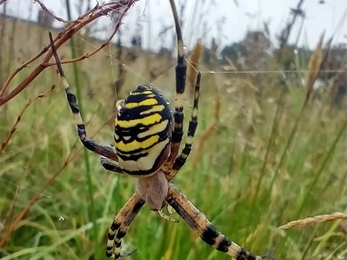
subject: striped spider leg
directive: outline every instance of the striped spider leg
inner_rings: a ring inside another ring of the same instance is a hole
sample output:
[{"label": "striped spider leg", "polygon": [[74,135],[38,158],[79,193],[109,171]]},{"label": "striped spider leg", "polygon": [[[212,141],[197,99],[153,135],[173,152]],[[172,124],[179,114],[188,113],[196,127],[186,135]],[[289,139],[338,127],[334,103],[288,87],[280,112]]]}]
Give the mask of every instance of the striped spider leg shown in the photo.
[{"label": "striped spider leg", "polygon": [[223,252],[234,258],[238,260],[260,260],[264,259],[271,260],[275,259],[272,255],[270,249],[266,254],[262,256],[258,256],[253,254],[230,240],[213,226],[202,212],[199,211],[188,199],[185,195],[180,192],[174,185],[170,185],[167,200],[168,204],[179,214],[190,227],[190,228],[198,233],[200,237],[203,241],[219,251]]},{"label": "striped spider leg", "polygon": [[[125,255],[121,255],[121,243],[122,239],[125,235],[130,227],[131,223],[139,212],[142,207],[145,203],[138,192],[135,192],[132,196],[123,207],[117,215],[114,220],[108,231],[108,238],[106,250],[106,256],[110,258],[117,259],[129,255],[129,254]],[[133,252],[129,253],[132,254]]]},{"label": "striped spider leg", "polygon": [[65,91],[67,100],[74,118],[77,129],[78,135],[80,140],[84,146],[84,147],[93,152],[100,155],[118,162],[118,158],[116,153],[111,146],[103,145],[97,143],[93,140],[87,137],[86,129],[85,124],[80,113],[80,109],[78,105],[77,99],[75,95],[71,89],[61,65],[56,49],[54,45],[52,34],[49,31],[50,46],[51,44],[52,51],[57,64],[58,72],[61,78]]},{"label": "striped spider leg", "polygon": [[169,182],[175,177],[177,173],[185,163],[191,151],[194,137],[198,123],[198,105],[200,93],[201,72],[197,71],[196,82],[194,92],[193,111],[189,122],[186,140],[184,147],[179,155],[179,150],[183,135],[183,124],[184,116],[183,112],[184,104],[183,95],[185,91],[186,77],[186,72],[187,68],[185,58],[184,44],[182,36],[182,32],[178,17],[178,13],[174,1],[170,0],[170,4],[174,19],[177,42],[177,55],[176,78],[176,86],[175,109],[173,113],[174,125],[174,129],[172,134],[171,153],[167,161],[162,168],[167,176]]}]

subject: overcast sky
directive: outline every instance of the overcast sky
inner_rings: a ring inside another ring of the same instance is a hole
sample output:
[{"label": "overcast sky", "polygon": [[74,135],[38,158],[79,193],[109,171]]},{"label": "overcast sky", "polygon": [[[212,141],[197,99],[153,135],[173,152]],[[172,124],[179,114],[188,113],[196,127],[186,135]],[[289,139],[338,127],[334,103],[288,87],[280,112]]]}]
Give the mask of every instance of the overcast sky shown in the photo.
[{"label": "overcast sky", "polygon": [[[207,45],[213,36],[221,46],[243,39],[247,30],[263,30],[263,23],[268,22],[272,41],[276,44],[276,37],[287,21],[291,9],[297,6],[298,0],[200,0],[176,0],[178,5],[186,1],[187,5],[181,18],[184,22],[184,40],[189,49],[200,37]],[[321,33],[325,31],[326,39],[335,33],[334,43],[347,43],[347,23],[346,16],[347,0],[305,0],[302,8],[306,16],[303,26],[302,34],[299,39],[299,44],[311,47],[315,47]],[[168,27],[174,25],[168,1],[158,0],[140,0],[128,13],[123,26],[125,32],[134,32],[136,28],[141,30],[145,39],[144,47],[150,46],[155,49],[162,45],[171,47],[172,31],[159,38],[159,32],[166,26]],[[27,19],[36,20],[39,4],[34,4],[32,0],[8,0],[8,13],[12,15]],[[43,0],[42,2],[57,15],[66,18],[65,0]],[[291,41],[295,42],[301,23],[300,18],[293,30]],[[74,18],[78,16],[77,6],[80,1],[76,0],[71,0]],[[123,42],[130,42],[130,38],[123,32]],[[97,1],[92,1],[93,6]]]}]

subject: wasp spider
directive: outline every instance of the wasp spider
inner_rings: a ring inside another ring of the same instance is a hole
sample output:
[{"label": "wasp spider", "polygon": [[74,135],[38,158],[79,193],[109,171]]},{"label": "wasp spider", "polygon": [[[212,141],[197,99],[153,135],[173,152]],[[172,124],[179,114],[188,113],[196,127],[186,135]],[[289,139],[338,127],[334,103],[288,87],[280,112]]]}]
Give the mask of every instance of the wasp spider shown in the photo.
[{"label": "wasp spider", "polygon": [[269,255],[257,256],[247,251],[220,233],[208,220],[171,182],[185,162],[191,151],[193,138],[197,127],[199,92],[201,75],[198,71],[195,88],[193,110],[189,123],[185,146],[179,154],[179,149],[183,134],[183,94],[185,90],[186,70],[183,41],[176,8],[173,0],[169,0],[173,14],[177,36],[178,54],[176,70],[176,86],[175,109],[172,113],[166,101],[160,92],[150,86],[140,85],[124,100],[120,100],[116,103],[117,113],[115,123],[114,146],[101,145],[87,137],[85,125],[81,117],[76,98],[67,81],[50,35],[51,44],[59,72],[64,85],[67,99],[77,126],[79,138],[85,147],[101,156],[101,163],[104,168],[113,172],[130,175],[137,177],[138,185],[137,190],[127,202],[115,218],[108,231],[108,239],[106,251],[107,257],[117,259],[123,256],[121,252],[121,243],[135,217],[146,202],[151,210],[158,212],[165,218],[173,220],[160,211],[168,204],[179,214],[190,227],[198,233],[202,240],[216,249],[225,253],[239,260],[254,260],[265,259]]}]

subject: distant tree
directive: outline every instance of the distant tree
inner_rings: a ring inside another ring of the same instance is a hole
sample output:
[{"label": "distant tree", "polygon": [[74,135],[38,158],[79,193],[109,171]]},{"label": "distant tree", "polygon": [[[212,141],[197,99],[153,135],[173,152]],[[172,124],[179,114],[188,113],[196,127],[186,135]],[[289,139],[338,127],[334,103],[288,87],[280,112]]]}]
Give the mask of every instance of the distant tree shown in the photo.
[{"label": "distant tree", "polygon": [[249,69],[264,69],[267,58],[266,50],[270,47],[270,40],[266,36],[264,32],[260,31],[248,31],[245,37],[242,41],[234,43],[225,47],[224,48],[221,53],[222,59],[222,63],[227,63],[225,58],[227,58],[240,65]]},{"label": "distant tree", "polygon": [[239,42],[237,43],[233,43],[230,45],[225,46],[221,52],[222,62],[223,64],[227,63],[226,61],[226,57],[227,58],[235,62],[237,62],[241,56],[247,56],[247,51],[245,47]]},{"label": "distant tree", "polygon": [[325,71],[324,75],[319,75],[322,77],[326,79],[330,79],[331,78],[335,75],[337,70],[343,70],[343,67],[345,67],[347,63],[347,45],[342,43],[325,50],[325,56],[322,63],[321,70]]},{"label": "distant tree", "polygon": [[347,66],[347,44],[339,44],[325,50],[325,56],[321,65],[321,71],[319,77],[329,82],[329,89],[333,103],[339,103],[346,102],[347,98],[347,72],[346,74]]},{"label": "distant tree", "polygon": [[211,60],[210,49],[206,46],[204,44],[203,48],[202,57],[202,63],[205,64],[209,64]]},{"label": "distant tree", "polygon": [[288,71],[289,70],[298,70],[298,69],[306,67],[309,61],[312,51],[309,49],[305,47],[299,47],[295,45],[287,45],[283,47],[281,48],[283,49],[275,49],[273,53],[276,58],[281,52],[281,59],[279,60],[282,70]]},{"label": "distant tree", "polygon": [[131,40],[131,43],[132,47],[140,50],[142,49],[142,36],[140,34],[137,34],[133,35],[133,36]]},{"label": "distant tree", "polygon": [[245,38],[242,42],[242,43],[246,49],[247,53],[246,60],[247,66],[254,69],[264,69],[267,59],[267,55],[266,51],[270,46],[271,42],[270,41],[266,36],[264,32],[260,31],[248,31]]},{"label": "distant tree", "polygon": [[158,52],[158,56],[166,56],[171,57],[172,50],[169,50],[171,49],[165,47],[161,47]]},{"label": "distant tree", "polygon": [[40,9],[38,14],[37,21],[38,24],[45,27],[50,28],[53,26],[54,18],[48,13],[45,10],[41,9]]}]

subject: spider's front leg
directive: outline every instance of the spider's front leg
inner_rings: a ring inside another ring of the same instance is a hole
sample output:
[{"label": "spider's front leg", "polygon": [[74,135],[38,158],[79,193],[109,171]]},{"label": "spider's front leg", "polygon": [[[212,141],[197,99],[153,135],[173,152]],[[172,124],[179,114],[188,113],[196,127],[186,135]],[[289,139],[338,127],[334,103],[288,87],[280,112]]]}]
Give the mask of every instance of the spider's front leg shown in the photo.
[{"label": "spider's front leg", "polygon": [[100,162],[101,164],[106,170],[118,173],[123,174],[123,171],[119,165],[111,161],[105,157],[103,156],[100,157]]},{"label": "spider's front leg", "polygon": [[79,138],[82,143],[84,147],[93,152],[106,157],[114,161],[118,161],[117,155],[112,148],[106,145],[102,145],[97,143],[93,140],[87,137],[86,128],[80,113],[80,108],[79,108],[76,96],[71,89],[69,84],[66,78],[59,59],[54,43],[53,38],[51,33],[49,33],[50,42],[52,51],[57,64],[58,72],[60,76],[65,90],[66,96],[68,102],[76,124]]},{"label": "spider's front leg", "polygon": [[208,220],[205,215],[198,210],[175,186],[171,185],[169,189],[167,200],[168,204],[174,208],[176,212],[180,215],[191,228],[197,232],[203,241],[218,250],[224,252],[238,260],[261,260],[266,259],[270,260],[275,258],[269,253],[263,256],[257,256],[251,253],[243,248],[237,244],[231,241],[216,229]]},{"label": "spider's front leg", "polygon": [[135,192],[132,196],[123,207],[120,211],[115,218],[108,231],[108,238],[106,250],[106,255],[108,258],[117,259],[129,255],[129,254],[125,255],[121,255],[121,240],[126,234],[132,222],[142,207],[145,203],[138,192]]}]

